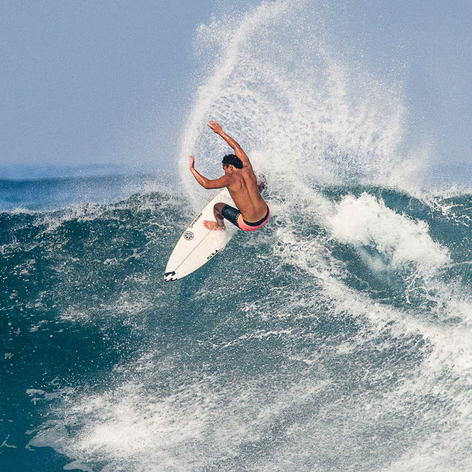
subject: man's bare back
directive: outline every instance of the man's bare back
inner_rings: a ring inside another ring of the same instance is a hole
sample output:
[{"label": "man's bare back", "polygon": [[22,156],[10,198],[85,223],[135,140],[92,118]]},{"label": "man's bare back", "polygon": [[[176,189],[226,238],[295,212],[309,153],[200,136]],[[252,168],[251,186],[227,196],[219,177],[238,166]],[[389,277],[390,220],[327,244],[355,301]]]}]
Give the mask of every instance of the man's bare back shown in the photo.
[{"label": "man's bare back", "polygon": [[260,193],[256,176],[248,157],[236,141],[227,135],[216,121],[211,121],[208,125],[213,131],[224,139],[233,150],[235,154],[225,156],[223,160],[223,169],[226,175],[214,180],[210,180],[201,175],[194,167],[194,157],[190,155],[190,169],[198,183],[207,189],[227,188],[238,210],[222,203],[217,203],[214,208],[215,221],[204,221],[205,227],[212,230],[225,229],[224,217],[237,226],[246,231],[258,229],[267,222],[269,215],[269,208]]}]

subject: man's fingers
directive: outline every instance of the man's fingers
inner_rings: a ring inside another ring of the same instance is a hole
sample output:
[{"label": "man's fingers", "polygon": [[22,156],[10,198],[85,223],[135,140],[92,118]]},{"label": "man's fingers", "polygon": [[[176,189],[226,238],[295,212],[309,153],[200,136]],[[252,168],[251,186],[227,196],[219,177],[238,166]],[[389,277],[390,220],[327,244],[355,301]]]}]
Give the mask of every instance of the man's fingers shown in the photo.
[{"label": "man's fingers", "polygon": [[208,124],[208,128],[209,126],[211,130],[216,133],[219,134],[222,129],[218,122],[214,121],[216,120],[211,120]]}]

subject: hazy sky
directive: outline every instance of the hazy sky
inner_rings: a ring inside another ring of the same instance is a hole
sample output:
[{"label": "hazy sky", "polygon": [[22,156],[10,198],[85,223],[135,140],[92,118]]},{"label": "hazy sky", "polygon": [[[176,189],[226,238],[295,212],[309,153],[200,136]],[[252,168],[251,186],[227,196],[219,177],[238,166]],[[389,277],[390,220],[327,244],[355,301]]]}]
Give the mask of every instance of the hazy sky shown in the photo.
[{"label": "hazy sky", "polygon": [[[5,0],[0,6],[0,165],[17,164],[55,164],[124,163],[132,161],[164,167],[175,160],[186,114],[189,109],[202,64],[194,58],[193,41],[198,24],[209,22],[212,14],[221,15],[227,8],[242,9],[261,3],[257,1],[171,0],[37,0],[30,2]],[[472,121],[472,2],[468,0],[327,0],[333,11],[332,28],[337,31],[340,46],[350,48],[350,54],[358,54],[375,73],[388,75],[398,68],[405,80],[405,100],[415,125],[433,137],[437,147],[434,154],[435,161],[460,164],[471,161],[472,139],[469,129]]]}]

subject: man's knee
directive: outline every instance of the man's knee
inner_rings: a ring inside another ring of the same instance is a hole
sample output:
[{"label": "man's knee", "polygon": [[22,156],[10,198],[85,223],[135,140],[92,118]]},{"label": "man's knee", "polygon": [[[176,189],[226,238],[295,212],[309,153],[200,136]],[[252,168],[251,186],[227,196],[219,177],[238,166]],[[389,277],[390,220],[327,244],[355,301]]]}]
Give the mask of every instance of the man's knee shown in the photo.
[{"label": "man's knee", "polygon": [[220,214],[221,214],[223,207],[224,209],[225,203],[219,202],[214,205],[214,212]]}]

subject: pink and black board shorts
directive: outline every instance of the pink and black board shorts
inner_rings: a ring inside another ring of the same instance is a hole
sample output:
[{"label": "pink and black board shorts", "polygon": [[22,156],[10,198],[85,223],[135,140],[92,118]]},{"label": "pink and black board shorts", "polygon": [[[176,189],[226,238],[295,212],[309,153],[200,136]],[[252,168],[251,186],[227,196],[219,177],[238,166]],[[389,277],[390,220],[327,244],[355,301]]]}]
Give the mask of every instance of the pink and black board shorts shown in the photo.
[{"label": "pink and black board shorts", "polygon": [[225,205],[221,211],[223,217],[239,228],[244,231],[254,231],[260,229],[269,219],[270,214],[270,210],[268,206],[266,215],[259,221],[254,223],[245,221],[242,216],[239,210],[229,205]]}]

